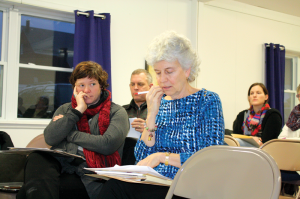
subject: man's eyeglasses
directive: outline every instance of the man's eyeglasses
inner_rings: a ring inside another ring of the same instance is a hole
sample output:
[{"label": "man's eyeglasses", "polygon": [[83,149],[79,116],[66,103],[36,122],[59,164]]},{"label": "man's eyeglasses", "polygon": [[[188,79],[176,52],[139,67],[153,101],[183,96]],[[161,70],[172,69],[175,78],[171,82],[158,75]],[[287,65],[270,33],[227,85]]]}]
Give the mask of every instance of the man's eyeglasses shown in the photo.
[{"label": "man's eyeglasses", "polygon": [[300,94],[297,94],[296,97],[299,98],[300,96]]}]

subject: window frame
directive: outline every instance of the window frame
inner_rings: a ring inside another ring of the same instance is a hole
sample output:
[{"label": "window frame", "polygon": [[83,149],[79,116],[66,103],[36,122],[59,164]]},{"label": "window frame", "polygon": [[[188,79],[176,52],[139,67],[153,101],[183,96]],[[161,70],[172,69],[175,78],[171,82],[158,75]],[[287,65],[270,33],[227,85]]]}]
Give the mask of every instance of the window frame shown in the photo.
[{"label": "window frame", "polygon": [[2,106],[2,110],[0,119],[0,123],[3,128],[44,128],[50,121],[50,119],[20,118],[17,117],[18,92],[19,86],[19,69],[21,68],[36,69],[52,71],[72,72],[73,68],[67,68],[20,63],[20,44],[21,22],[21,16],[25,15],[53,20],[57,20],[66,22],[75,23],[74,13],[70,12],[53,10],[49,9],[32,6],[10,3],[5,3],[0,6],[0,10],[3,11],[3,18],[2,49],[0,65],[3,65],[3,85]]},{"label": "window frame", "polygon": [[290,106],[291,112],[295,106],[299,104],[299,101],[297,97],[296,98],[297,92],[297,87],[300,83],[300,62],[299,62],[300,60],[299,55],[298,55],[295,53],[291,53],[287,51],[285,57],[285,58],[289,58],[293,60],[292,63],[293,63],[292,70],[293,75],[292,73],[293,78],[292,83],[292,90],[288,89],[286,89],[285,88],[284,93],[287,93],[294,94],[295,98],[294,100],[294,104],[291,104],[291,108]]}]

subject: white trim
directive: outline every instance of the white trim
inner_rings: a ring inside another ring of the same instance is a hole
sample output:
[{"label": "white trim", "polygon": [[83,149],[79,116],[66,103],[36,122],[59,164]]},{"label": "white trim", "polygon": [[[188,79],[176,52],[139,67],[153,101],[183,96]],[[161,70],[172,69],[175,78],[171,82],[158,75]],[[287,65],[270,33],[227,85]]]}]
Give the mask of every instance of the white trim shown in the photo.
[{"label": "white trim", "polygon": [[[19,48],[20,32],[20,16],[18,10],[14,9],[11,8],[9,14],[9,30],[8,35],[9,35],[8,39],[9,49],[8,47],[7,72],[7,79],[6,81],[10,88],[9,95],[8,94],[8,89],[5,95],[6,97],[6,107],[10,107],[8,108],[10,109],[7,108],[5,114],[5,119],[17,119],[17,115],[18,93],[18,82],[19,72],[18,67],[19,57],[19,53],[15,52],[19,52]],[[12,78],[12,77],[16,77],[17,78]]]},{"label": "white trim", "polygon": [[36,65],[34,64],[20,64],[22,63],[18,64],[20,68],[28,68],[41,70],[56,71],[71,72],[74,70],[71,68],[66,68],[51,66]]},{"label": "white trim", "polygon": [[[18,9],[20,12],[22,14],[39,17],[52,19],[53,20],[57,20],[69,22],[75,22],[75,15],[73,10],[71,11],[64,11],[60,9],[57,9],[49,7],[44,7],[36,6],[39,4],[32,4],[27,2],[27,3],[23,1],[22,4],[21,4],[14,2],[4,2],[3,6],[6,7],[13,7],[14,9]],[[41,1],[39,0],[35,2],[37,2],[41,3]],[[65,7],[67,6],[62,6]]]},{"label": "white trim", "polygon": [[[34,119],[30,119],[28,120],[12,120],[0,121],[0,128],[3,129],[42,129],[42,130],[46,128],[50,121],[50,119],[40,119],[38,120]],[[39,121],[42,120],[44,121]]]},{"label": "white trim", "polygon": [[211,1],[204,3],[207,7],[208,6],[216,7],[229,10],[254,16],[269,19],[275,21],[282,22],[293,25],[300,26],[300,17],[298,17],[278,12],[269,10],[267,9],[261,8],[243,3],[237,2],[238,1],[222,0],[213,0],[215,1]]}]

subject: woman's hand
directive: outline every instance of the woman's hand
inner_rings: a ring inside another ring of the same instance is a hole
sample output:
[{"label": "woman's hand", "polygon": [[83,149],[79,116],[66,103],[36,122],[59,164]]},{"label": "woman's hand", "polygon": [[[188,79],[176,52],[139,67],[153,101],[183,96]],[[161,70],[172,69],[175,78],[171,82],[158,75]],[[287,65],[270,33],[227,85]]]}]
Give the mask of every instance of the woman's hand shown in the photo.
[{"label": "woman's hand", "polygon": [[262,140],[261,142],[261,138],[253,136],[253,138],[259,145],[259,146],[263,145]]},{"label": "woman's hand", "polygon": [[53,116],[53,121],[56,121],[63,117],[64,116],[60,114],[58,115],[54,117]]},{"label": "woman's hand", "polygon": [[161,100],[162,97],[164,93],[163,92],[162,88],[158,86],[152,86],[148,93],[147,92],[146,98],[147,104],[148,114],[156,116],[158,112]]},{"label": "woman's hand", "polygon": [[148,166],[152,168],[156,167],[157,166],[161,163],[161,158],[163,154],[164,153],[160,153],[159,152],[152,154],[147,157],[146,158],[142,160],[137,163],[138,166]]},{"label": "woman's hand", "polygon": [[76,87],[75,85],[73,93],[77,103],[77,107],[74,109],[76,109],[82,113],[84,113],[84,112],[87,108],[87,104],[85,103],[84,98],[88,97],[89,96],[85,93],[81,91],[78,94],[76,88]]}]

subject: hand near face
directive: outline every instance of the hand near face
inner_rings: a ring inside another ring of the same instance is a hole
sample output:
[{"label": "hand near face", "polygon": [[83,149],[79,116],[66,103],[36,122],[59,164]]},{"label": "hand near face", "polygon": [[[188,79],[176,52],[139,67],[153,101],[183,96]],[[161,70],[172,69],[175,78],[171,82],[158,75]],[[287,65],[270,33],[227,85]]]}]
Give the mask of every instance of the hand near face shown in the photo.
[{"label": "hand near face", "polygon": [[145,120],[142,119],[142,118],[138,118],[134,120],[131,124],[134,129],[135,127],[135,130],[141,133],[143,132],[144,128]]},{"label": "hand near face", "polygon": [[160,153],[156,153],[149,155],[149,156],[142,160],[137,163],[138,166],[148,166],[152,168],[153,168],[159,165],[160,163]]},{"label": "hand near face", "polygon": [[73,93],[77,103],[77,107],[74,109],[76,109],[82,113],[87,109],[87,104],[85,102],[84,98],[87,98],[88,96],[87,94],[81,91],[78,93],[76,89],[76,87],[75,85]]},{"label": "hand near face", "polygon": [[147,102],[148,114],[152,114],[156,116],[158,112],[161,100],[162,97],[164,93],[161,87],[157,86],[152,86],[152,87],[149,91],[149,92],[146,97]]}]

